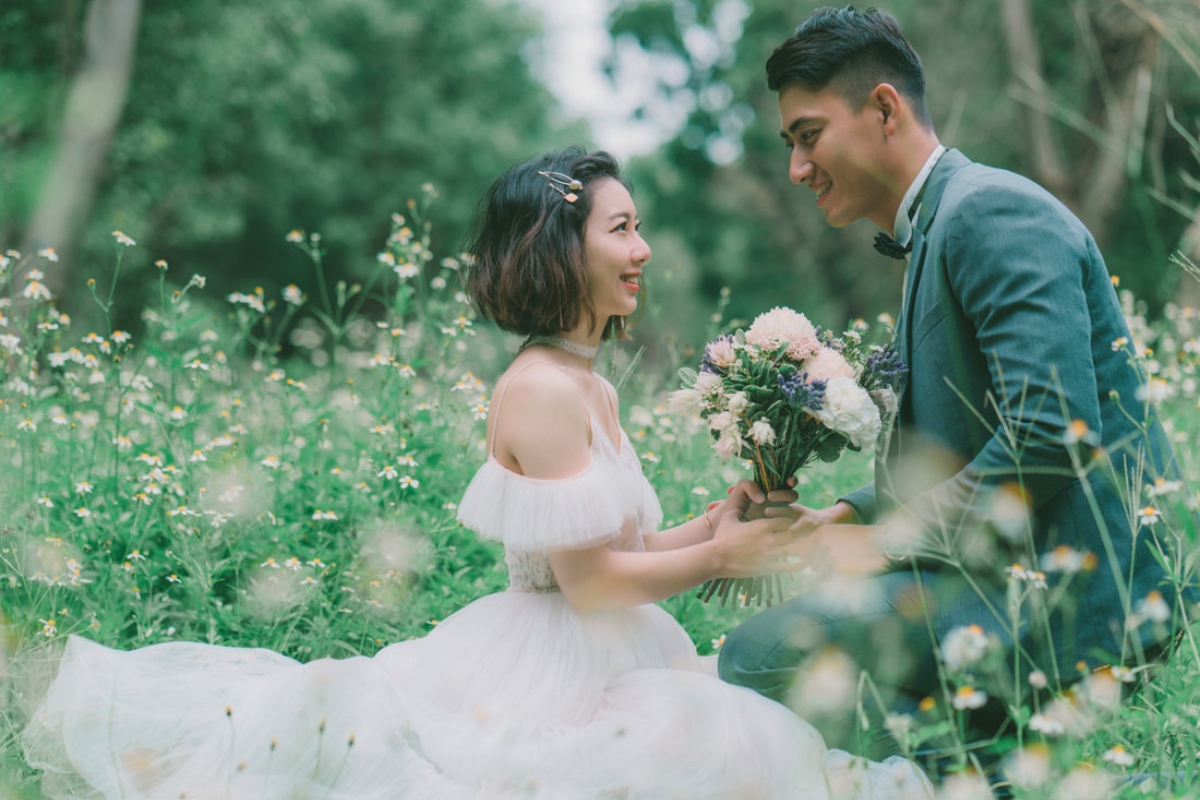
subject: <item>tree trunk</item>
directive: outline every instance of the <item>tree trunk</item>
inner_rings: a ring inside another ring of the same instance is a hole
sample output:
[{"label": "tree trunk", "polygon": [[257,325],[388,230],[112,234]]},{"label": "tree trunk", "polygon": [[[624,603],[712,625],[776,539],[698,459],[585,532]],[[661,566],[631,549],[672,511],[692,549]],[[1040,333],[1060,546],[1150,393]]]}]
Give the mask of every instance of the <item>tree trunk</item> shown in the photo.
[{"label": "tree trunk", "polygon": [[[1115,2],[1089,5],[1087,13],[1079,14],[1079,30],[1091,63],[1092,84],[1085,113],[1076,112],[1051,96],[1045,82],[1029,0],[1000,0],[1011,73],[1010,94],[1021,103],[1029,150],[1028,173],[1075,212],[1101,243],[1112,226],[1113,216],[1120,210],[1131,175],[1139,175],[1146,137],[1153,66],[1157,58],[1159,38],[1152,26]],[[1056,137],[1055,116],[1066,121],[1069,151],[1078,155],[1068,163]]]},{"label": "tree trunk", "polygon": [[[1001,0],[1003,26],[1010,67],[1009,93],[1018,96],[1028,91],[1040,97],[1045,94],[1040,48],[1037,41],[1029,0]],[[1067,173],[1050,115],[1046,109],[1024,103],[1022,116],[1029,156],[1026,168],[1038,182],[1069,205],[1066,199],[1068,183]]]},{"label": "tree trunk", "polygon": [[70,88],[55,157],[25,238],[24,248],[28,253],[44,247],[54,247],[60,260],[45,263],[46,284],[57,297],[66,291],[76,242],[92,204],[108,150],[124,104],[134,53],[141,0],[91,0],[86,25],[84,58]]}]

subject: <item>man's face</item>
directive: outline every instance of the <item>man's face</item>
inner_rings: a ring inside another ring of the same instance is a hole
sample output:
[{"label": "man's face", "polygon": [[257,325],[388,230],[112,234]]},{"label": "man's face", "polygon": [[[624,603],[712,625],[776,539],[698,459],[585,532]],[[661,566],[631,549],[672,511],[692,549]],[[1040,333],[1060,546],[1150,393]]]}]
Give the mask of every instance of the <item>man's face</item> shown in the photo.
[{"label": "man's face", "polygon": [[782,88],[778,96],[781,120],[781,136],[791,152],[789,170],[792,182],[807,185],[816,193],[818,206],[831,226],[840,227],[865,217],[889,232],[904,189],[897,192],[888,179],[884,157],[887,143],[882,112],[870,99],[862,109],[854,109],[840,96],[828,88],[816,89],[807,84],[792,81]]}]

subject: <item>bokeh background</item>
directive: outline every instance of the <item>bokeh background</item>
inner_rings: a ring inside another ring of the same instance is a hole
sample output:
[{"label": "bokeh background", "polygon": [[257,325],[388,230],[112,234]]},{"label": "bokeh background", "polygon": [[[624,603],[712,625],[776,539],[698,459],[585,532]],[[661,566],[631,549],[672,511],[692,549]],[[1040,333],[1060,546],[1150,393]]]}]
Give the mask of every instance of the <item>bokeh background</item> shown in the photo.
[{"label": "bokeh background", "polygon": [[[367,275],[389,232],[390,216],[429,183],[436,188],[434,251],[455,253],[479,196],[507,165],[545,148],[575,143],[612,149],[626,160],[654,255],[649,283],[653,312],[638,337],[653,346],[667,338],[700,339],[721,287],[732,287],[729,314],[744,318],[783,301],[828,325],[898,311],[900,271],[870,249],[871,225],[830,230],[807,192],[788,183],[774,100],[762,77],[765,57],[818,2],[789,0],[280,0],[143,3],[133,0],[63,0],[7,3],[0,12],[0,249],[54,247],[60,257],[46,279],[66,311],[86,315],[84,280],[111,270],[114,228],[138,240],[113,323],[137,331],[143,290],[157,281],[154,260],[167,259],[175,282],[203,273],[217,293],[263,287],[272,295],[308,265],[283,239],[291,229],[322,232],[330,282]],[[1168,260],[1174,250],[1200,256],[1195,136],[1200,115],[1200,4],[1193,0],[895,0],[887,3],[926,62],[931,112],[942,141],[981,161],[1021,172],[1045,185],[1079,214],[1098,238],[1113,273],[1154,313],[1170,299],[1196,303],[1196,291]]]}]

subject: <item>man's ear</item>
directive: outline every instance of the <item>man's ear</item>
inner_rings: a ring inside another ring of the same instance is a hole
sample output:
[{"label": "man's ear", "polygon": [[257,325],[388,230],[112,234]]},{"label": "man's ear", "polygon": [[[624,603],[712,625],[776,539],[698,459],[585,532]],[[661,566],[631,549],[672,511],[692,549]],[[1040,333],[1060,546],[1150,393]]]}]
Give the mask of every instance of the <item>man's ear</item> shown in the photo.
[{"label": "man's ear", "polygon": [[902,109],[903,101],[896,89],[890,83],[881,83],[874,88],[868,99],[868,104],[879,114],[886,135],[894,135],[899,123],[899,115]]}]

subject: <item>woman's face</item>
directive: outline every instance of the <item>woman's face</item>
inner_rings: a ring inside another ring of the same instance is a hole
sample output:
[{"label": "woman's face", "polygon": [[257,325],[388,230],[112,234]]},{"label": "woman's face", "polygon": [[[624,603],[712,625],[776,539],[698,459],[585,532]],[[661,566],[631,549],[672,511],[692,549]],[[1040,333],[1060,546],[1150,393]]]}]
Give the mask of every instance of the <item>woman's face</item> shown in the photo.
[{"label": "woman's face", "polygon": [[592,187],[591,208],[585,227],[584,253],[588,275],[590,296],[601,326],[610,316],[629,316],[636,308],[643,266],[650,260],[650,248],[638,232],[639,223],[636,208],[627,189],[617,179],[605,178]]}]

